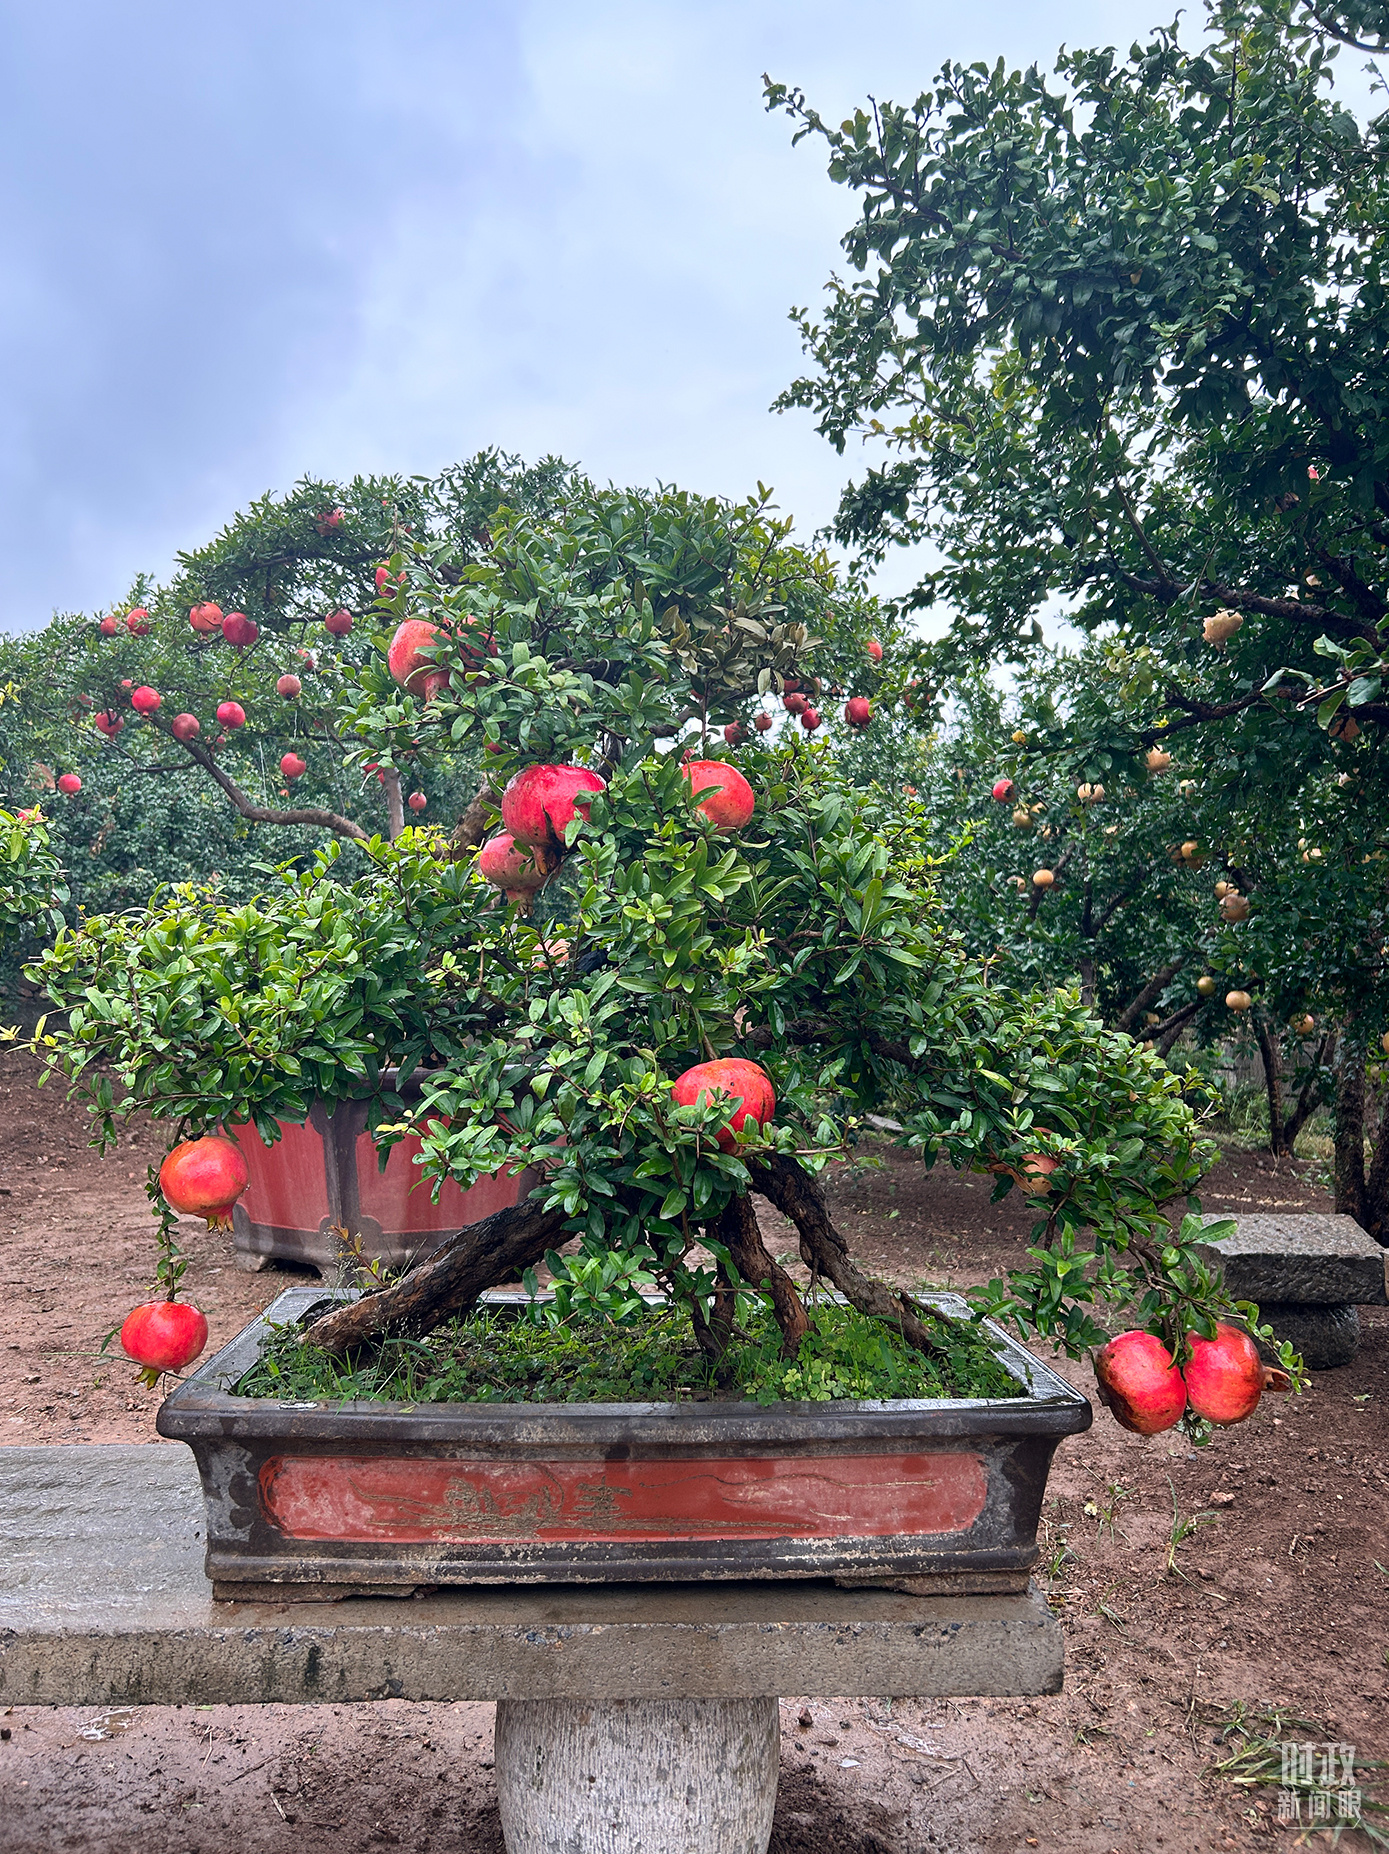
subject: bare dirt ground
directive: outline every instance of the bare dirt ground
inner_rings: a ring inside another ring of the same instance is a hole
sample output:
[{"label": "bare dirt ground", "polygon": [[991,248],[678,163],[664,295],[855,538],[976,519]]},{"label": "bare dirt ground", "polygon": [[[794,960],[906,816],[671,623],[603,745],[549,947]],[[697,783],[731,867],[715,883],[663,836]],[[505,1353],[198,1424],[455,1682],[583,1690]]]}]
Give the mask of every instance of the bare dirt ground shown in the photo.
[{"label": "bare dirt ground", "polygon": [[[1257,1738],[1354,1744],[1362,1760],[1389,1758],[1389,1353],[1389,1310],[1363,1310],[1365,1343],[1351,1367],[1317,1376],[1304,1398],[1267,1398],[1254,1418],[1198,1452],[1179,1440],[1128,1437],[1101,1410],[1090,1433],[1062,1444],[1048,1491],[1044,1579],[1067,1632],[1067,1688],[1055,1698],[1026,1701],[787,1701],[774,1854],[1011,1854],[1033,1848],[1069,1854],[1317,1845],[1332,1829],[1279,1823],[1276,1750],[1273,1787],[1242,1788],[1211,1769],[1249,1740],[1221,1736],[1234,1718]],[[0,1851],[17,1854],[79,1848],[86,1854],[348,1854],[398,1845],[425,1854],[496,1854],[502,1847],[492,1786],[490,1707],[386,1702],[340,1707],[143,1708],[112,1713],[19,1707],[0,1717]],[[142,1179],[160,1144],[141,1128],[103,1161],[87,1150],[85,1122],[49,1090],[38,1092],[26,1057],[0,1055],[0,1101],[8,1128],[0,1168],[0,1442],[156,1441],[154,1396],[135,1387],[131,1368],[96,1356],[102,1338],[144,1292],[153,1262]],[[901,1154],[877,1169],[855,1168],[836,1182],[837,1214],[868,1266],[906,1281],[971,1283],[1020,1258],[1031,1222],[1014,1197],[990,1206],[988,1181],[926,1172]],[[215,1348],[288,1283],[283,1273],[237,1274],[228,1244],[186,1224],[190,1295],[208,1314]],[[1329,1208],[1311,1167],[1238,1154],[1219,1166],[1202,1197],[1209,1210]],[[1089,1366],[1064,1364],[1069,1379],[1089,1389]],[[1347,1849],[1371,1845],[1360,1832],[1342,1837]]]}]

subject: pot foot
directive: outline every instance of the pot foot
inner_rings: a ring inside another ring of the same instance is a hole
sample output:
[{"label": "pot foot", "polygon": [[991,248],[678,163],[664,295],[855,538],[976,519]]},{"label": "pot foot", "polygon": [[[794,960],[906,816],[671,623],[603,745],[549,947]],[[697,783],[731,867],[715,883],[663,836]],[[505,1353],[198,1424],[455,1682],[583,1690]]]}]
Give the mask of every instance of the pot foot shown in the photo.
[{"label": "pot foot", "polygon": [[496,1706],[496,1773],[501,1819],[508,1854],[767,1854],[776,1796],[780,1741],[778,1702],[775,1698],[607,1701],[502,1699]]}]

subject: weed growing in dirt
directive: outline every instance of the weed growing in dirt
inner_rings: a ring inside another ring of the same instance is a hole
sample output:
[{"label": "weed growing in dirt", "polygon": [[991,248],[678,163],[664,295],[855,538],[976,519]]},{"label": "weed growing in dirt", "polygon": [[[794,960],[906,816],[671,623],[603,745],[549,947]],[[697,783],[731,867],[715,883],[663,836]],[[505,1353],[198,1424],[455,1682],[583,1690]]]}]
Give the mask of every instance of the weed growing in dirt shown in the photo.
[{"label": "weed growing in dirt", "polygon": [[1102,1537],[1107,1527],[1111,1539],[1127,1536],[1117,1524],[1116,1516],[1122,1502],[1132,1498],[1132,1491],[1116,1482],[1109,1482],[1103,1499],[1097,1497],[1085,1502],[1083,1509],[1085,1516],[1097,1519],[1096,1538]]},{"label": "weed growing in dirt", "polygon": [[[1312,1750],[1336,1746],[1339,1735],[1324,1723],[1293,1715],[1275,1707],[1256,1707],[1239,1700],[1226,1710],[1205,1709],[1205,1721],[1215,1728],[1217,1742],[1229,1748],[1205,1772],[1248,1791],[1264,1787],[1288,1794],[1303,1806],[1297,1818],[1309,1823],[1318,1819],[1307,1806],[1317,1796],[1327,1794],[1329,1778],[1314,1758],[1288,1757],[1289,1749],[1302,1746]],[[1360,1758],[1351,1747],[1339,1747],[1353,1763],[1354,1786],[1359,1788],[1360,1819],[1355,1822],[1328,1820],[1326,1826],[1334,1842],[1349,1828],[1358,1828],[1374,1846],[1389,1849],[1389,1836],[1367,1817],[1389,1818],[1389,1806],[1369,1795],[1369,1786],[1378,1780],[1375,1774],[1389,1767],[1384,1761]],[[1341,1787],[1342,1772],[1334,1787]]]},{"label": "weed growing in dirt", "polygon": [[1165,1569],[1168,1574],[1180,1577],[1187,1581],[1186,1576],[1177,1563],[1177,1554],[1181,1546],[1201,1528],[1216,1523],[1218,1515],[1210,1511],[1196,1513],[1184,1518],[1180,1513],[1175,1488],[1169,1475],[1169,1488],[1171,1492],[1173,1517],[1168,1541]]},{"label": "weed growing in dirt", "polygon": [[716,1378],[713,1366],[694,1342],[686,1312],[633,1299],[620,1319],[603,1317],[574,1295],[566,1317],[552,1317],[553,1303],[537,1302],[535,1320],[510,1310],[476,1310],[419,1339],[392,1336],[376,1348],[335,1357],[301,1343],[298,1325],[276,1327],[260,1359],[235,1387],[240,1396],[297,1400],[424,1402],[608,1402],[735,1398],[764,1402],[1019,1396],[1020,1384],[1000,1363],[979,1327],[936,1317],[930,1322],[940,1353],[928,1357],[914,1350],[888,1325],[833,1302],[809,1308],[813,1328],[793,1362],[784,1359],[779,1328],[764,1295],[740,1296],[740,1322]]}]

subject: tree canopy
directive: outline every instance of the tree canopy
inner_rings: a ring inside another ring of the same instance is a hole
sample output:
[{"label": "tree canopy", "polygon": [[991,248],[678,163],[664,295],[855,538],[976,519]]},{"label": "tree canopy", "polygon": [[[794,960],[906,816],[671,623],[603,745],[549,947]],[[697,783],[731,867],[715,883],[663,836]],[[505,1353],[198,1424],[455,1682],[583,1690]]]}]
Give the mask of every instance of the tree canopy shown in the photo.
[{"label": "tree canopy", "polygon": [[[1217,1010],[1183,994],[1201,966],[1252,997],[1266,1055],[1275,1041],[1338,1102],[1338,1200],[1389,1241],[1389,1168],[1362,1164],[1367,1058],[1389,1026],[1384,860],[1389,441],[1383,416],[1389,336],[1383,257],[1389,178],[1385,118],[1361,121],[1333,93],[1340,44],[1380,45],[1378,8],[1305,9],[1274,3],[1209,5],[1194,46],[1173,26],[1130,48],[1061,52],[1054,74],[951,64],[911,103],[873,102],[836,127],[797,90],[768,81],[767,100],[828,149],[830,177],[858,195],[859,215],[842,240],[850,270],[830,281],[822,313],[795,311],[812,368],[785,393],[840,450],[859,439],[882,453],[843,493],[834,534],[871,564],[897,543],[929,541],[936,557],[903,608],[944,612],[945,636],[915,649],[913,675],[932,693],[964,690],[984,666],[1015,665],[1028,696],[1017,705],[1024,746],[997,737],[993,757],[1027,800],[1067,803],[1066,879],[1028,902],[1032,969],[1086,977],[1095,922],[1116,895],[1126,956],[1110,962],[1117,1014],[1151,981],[1160,1024]],[[1231,921],[1162,864],[1182,843],[1248,905]],[[1062,613],[1087,641],[1049,672],[1038,620]],[[1105,840],[1074,792],[1106,785]],[[1292,1048],[1308,1015],[1339,1041]]]}]

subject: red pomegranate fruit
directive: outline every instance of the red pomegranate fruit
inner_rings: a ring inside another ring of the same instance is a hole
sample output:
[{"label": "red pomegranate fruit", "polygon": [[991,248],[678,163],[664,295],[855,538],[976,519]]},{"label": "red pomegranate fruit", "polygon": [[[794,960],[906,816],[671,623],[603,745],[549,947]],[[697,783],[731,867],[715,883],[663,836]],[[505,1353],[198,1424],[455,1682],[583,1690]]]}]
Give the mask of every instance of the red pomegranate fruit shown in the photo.
[{"label": "red pomegranate fruit", "polygon": [[771,729],[773,722],[772,716],[765,712],[759,712],[754,718],[754,724],[759,732],[765,732]]},{"label": "red pomegranate fruit", "polygon": [[717,1095],[723,1095],[739,1104],[715,1137],[721,1150],[733,1151],[737,1143],[737,1135],[749,1119],[764,1127],[775,1112],[776,1098],[771,1078],[757,1063],[738,1058],[724,1058],[698,1064],[681,1074],[672,1085],[673,1098],[680,1106],[699,1105]]},{"label": "red pomegranate fruit", "polygon": [[870,638],[866,643],[865,648],[870,657],[876,662],[881,662],[883,655],[883,646],[876,638]]},{"label": "red pomegranate fruit", "polygon": [[236,1144],[223,1137],[210,1135],[176,1145],[165,1158],[159,1172],[159,1188],[167,1201],[178,1213],[206,1217],[209,1230],[230,1229],[232,1207],[248,1186],[248,1165]]},{"label": "red pomegranate fruit", "polygon": [[56,782],[58,791],[68,795],[74,795],[82,789],[82,780],[78,775],[71,773],[66,773],[59,776]]},{"label": "red pomegranate fruit", "polygon": [[857,728],[867,727],[871,722],[873,714],[871,701],[865,697],[858,696],[849,698],[844,709],[844,719],[849,726]]},{"label": "red pomegranate fruit", "polygon": [[419,812],[426,808],[428,802],[426,794],[418,790],[409,794],[406,802],[413,811]]},{"label": "red pomegranate fruit", "polygon": [[101,733],[109,738],[113,738],[124,728],[124,722],[121,716],[111,711],[98,712],[94,717],[94,724]]},{"label": "red pomegranate fruit", "polygon": [[477,869],[484,879],[502,890],[508,900],[529,911],[535,896],[558,866],[558,854],[548,846],[529,846],[517,842],[511,833],[502,833],[486,842],[477,855]]},{"label": "red pomegranate fruit", "polygon": [[149,613],[145,608],[134,608],[126,615],[126,623],[128,631],[133,635],[140,636],[146,635],[150,632]]},{"label": "red pomegranate fruit", "polygon": [[259,627],[243,613],[233,612],[223,618],[221,628],[224,639],[237,648],[247,648],[255,642],[259,635]]},{"label": "red pomegranate fruit", "polygon": [[800,723],[807,733],[817,730],[822,724],[822,717],[814,707],[807,706],[800,716]]},{"label": "red pomegranate fruit", "polygon": [[152,1385],[161,1373],[181,1370],[199,1356],[206,1344],[208,1333],[207,1319],[197,1308],[187,1303],[165,1300],[146,1303],[132,1310],[121,1327],[120,1343],[128,1358],[142,1366],[146,1381]]},{"label": "red pomegranate fruit", "polygon": [[783,706],[786,712],[794,716],[800,716],[809,705],[807,696],[795,691],[783,695]]},{"label": "red pomegranate fruit", "polygon": [[246,721],[245,711],[239,703],[230,700],[219,704],[216,713],[219,724],[223,726],[238,729],[244,726]]},{"label": "red pomegranate fruit", "polygon": [[286,673],[278,678],[276,685],[277,694],[287,700],[292,700],[300,696],[302,692],[302,683],[299,677],[292,674]]},{"label": "red pomegranate fruit", "polygon": [[374,579],[378,595],[382,592],[390,577],[388,569],[384,565],[378,567],[375,571]]},{"label": "red pomegranate fruit", "polygon": [[739,723],[735,722],[724,726],[723,735],[726,745],[736,747],[744,742],[747,737],[746,729]]},{"label": "red pomegranate fruit", "polygon": [[280,769],[286,779],[291,780],[301,777],[307,769],[307,763],[296,753],[292,751],[282,756],[280,763]]},{"label": "red pomegranate fruit", "polygon": [[742,829],[752,818],[755,805],[754,791],[742,774],[729,763],[713,760],[693,760],[683,765],[683,775],[694,795],[703,794],[696,807],[719,830]]},{"label": "red pomegranate fruit", "polygon": [[1198,1415],[1219,1426],[1229,1426],[1243,1421],[1253,1414],[1265,1389],[1284,1391],[1290,1387],[1287,1374],[1262,1362],[1255,1343],[1245,1331],[1219,1322],[1215,1340],[1207,1340],[1193,1333],[1189,1336],[1190,1356],[1183,1370],[1189,1402]]},{"label": "red pomegranate fruit", "polygon": [[351,614],[343,609],[338,609],[327,615],[324,621],[325,628],[335,637],[341,637],[346,635],[353,629],[353,619]]},{"label": "red pomegranate fruit", "polygon": [[171,725],[171,731],[175,739],[181,742],[187,742],[197,737],[200,732],[200,724],[197,717],[190,713],[184,712],[175,717]]},{"label": "red pomegranate fruit", "polygon": [[587,768],[570,765],[539,764],[526,767],[510,780],[502,795],[502,823],[518,844],[564,849],[565,831],[577,814],[587,819],[592,795],[605,789],[605,780]]},{"label": "red pomegranate fruit", "polygon": [[335,507],[320,512],[315,519],[315,524],[320,535],[324,537],[335,532],[341,527],[344,517],[344,511],[340,508]]},{"label": "red pomegranate fruit", "polygon": [[224,616],[219,605],[211,601],[203,601],[190,608],[189,619],[191,627],[201,635],[210,635],[221,631]]},{"label": "red pomegranate fruit", "polygon": [[1160,1338],[1143,1330],[1132,1330],[1112,1338],[1093,1355],[1098,1395],[1120,1425],[1136,1434],[1149,1436],[1171,1428],[1181,1419],[1187,1405],[1187,1388],[1181,1373]]},{"label": "red pomegranate fruit", "polygon": [[[397,628],[388,651],[388,665],[393,678],[408,691],[427,700],[448,685],[448,671],[424,653],[440,641],[441,627],[422,620],[405,620]],[[469,617],[462,621],[463,633],[453,632],[453,639],[466,664],[473,668],[484,660],[490,640],[463,635],[477,622]]]},{"label": "red pomegranate fruit", "polygon": [[132,707],[142,714],[152,714],[161,706],[162,698],[156,690],[148,686],[141,686],[134,689],[131,696]]},{"label": "red pomegranate fruit", "polygon": [[107,615],[102,619],[97,627],[100,635],[104,637],[110,637],[116,635],[119,627],[117,618],[112,615]]},{"label": "red pomegranate fruit", "polygon": [[993,784],[991,794],[995,801],[1001,803],[1007,802],[1011,798],[1014,788],[1013,780],[1006,777],[1002,777]]}]

